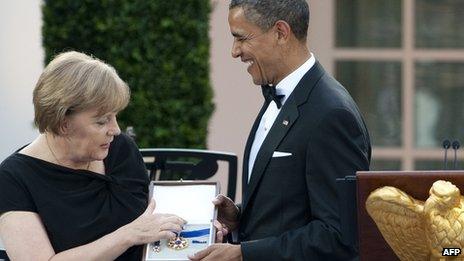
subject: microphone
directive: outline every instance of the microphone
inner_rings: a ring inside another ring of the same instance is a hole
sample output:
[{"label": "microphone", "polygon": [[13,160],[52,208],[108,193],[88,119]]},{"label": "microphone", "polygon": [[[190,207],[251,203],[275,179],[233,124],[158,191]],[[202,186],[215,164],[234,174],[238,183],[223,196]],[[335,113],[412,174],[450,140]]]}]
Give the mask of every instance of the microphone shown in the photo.
[{"label": "microphone", "polygon": [[447,152],[451,145],[451,142],[447,139],[445,139],[442,144],[442,148],[443,147],[445,151],[444,152],[444,170],[447,170],[448,169],[448,165]]},{"label": "microphone", "polygon": [[453,140],[452,147],[454,151],[454,157],[453,166],[455,170],[457,166],[457,150],[459,149],[460,145],[460,144],[456,139],[454,142]]}]

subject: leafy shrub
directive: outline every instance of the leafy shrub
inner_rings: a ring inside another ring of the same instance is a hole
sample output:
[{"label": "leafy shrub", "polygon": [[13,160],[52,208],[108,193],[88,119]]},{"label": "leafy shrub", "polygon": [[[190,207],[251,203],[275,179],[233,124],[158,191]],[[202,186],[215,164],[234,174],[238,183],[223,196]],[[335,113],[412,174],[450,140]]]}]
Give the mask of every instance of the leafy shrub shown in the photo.
[{"label": "leafy shrub", "polygon": [[132,93],[130,105],[118,116],[122,130],[127,126],[134,126],[139,147],[169,147],[206,148],[206,142],[208,121],[214,109],[212,101],[212,90],[209,79],[209,16],[211,9],[210,0],[52,0],[45,0],[43,7],[43,43],[45,50],[47,64],[58,52],[74,50],[94,55],[114,66],[123,80],[129,84]]}]

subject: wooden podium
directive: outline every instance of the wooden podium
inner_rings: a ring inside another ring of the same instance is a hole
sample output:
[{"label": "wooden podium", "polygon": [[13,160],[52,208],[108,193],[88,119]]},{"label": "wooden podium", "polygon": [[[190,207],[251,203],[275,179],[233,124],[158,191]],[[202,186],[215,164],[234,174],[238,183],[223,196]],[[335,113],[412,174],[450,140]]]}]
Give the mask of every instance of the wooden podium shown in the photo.
[{"label": "wooden podium", "polygon": [[464,171],[370,171],[368,172],[357,172],[356,180],[357,188],[357,214],[360,260],[367,260],[386,261],[399,260],[393,251],[383,238],[380,232],[377,228],[374,222],[368,214],[365,207],[365,203],[371,192],[378,188],[385,186],[392,186],[402,190],[416,199],[424,201],[429,197],[429,190],[434,182],[438,180],[443,180],[451,182],[459,188],[462,194],[464,194]]}]

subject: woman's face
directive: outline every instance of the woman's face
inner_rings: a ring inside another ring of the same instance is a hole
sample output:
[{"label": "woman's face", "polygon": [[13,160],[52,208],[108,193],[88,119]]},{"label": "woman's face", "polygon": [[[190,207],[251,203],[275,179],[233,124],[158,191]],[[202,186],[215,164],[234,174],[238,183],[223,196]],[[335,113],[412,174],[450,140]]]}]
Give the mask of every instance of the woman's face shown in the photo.
[{"label": "woman's face", "polygon": [[70,154],[69,156],[76,161],[86,161],[103,160],[108,154],[110,144],[113,140],[114,136],[119,135],[121,132],[116,119],[117,112],[110,112],[100,116],[97,109],[91,109],[66,116],[64,138],[66,139]]}]

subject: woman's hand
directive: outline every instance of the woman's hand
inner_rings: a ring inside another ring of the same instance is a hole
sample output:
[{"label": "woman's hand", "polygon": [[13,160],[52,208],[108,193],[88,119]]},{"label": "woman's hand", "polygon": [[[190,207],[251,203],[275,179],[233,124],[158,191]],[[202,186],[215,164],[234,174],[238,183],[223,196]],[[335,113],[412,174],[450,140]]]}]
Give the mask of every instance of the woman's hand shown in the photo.
[{"label": "woman's hand", "polygon": [[132,222],[120,228],[127,235],[131,245],[136,245],[145,244],[157,241],[161,239],[168,239],[176,236],[175,232],[181,231],[183,226],[186,222],[185,220],[175,215],[169,214],[158,214],[154,212],[156,204],[154,200],[151,200],[145,212]]},{"label": "woman's hand", "polygon": [[225,237],[227,236],[229,232],[227,227],[225,224],[221,224],[218,220],[214,220],[213,224],[216,229],[216,237],[215,242],[218,243],[225,243],[227,238]]}]

